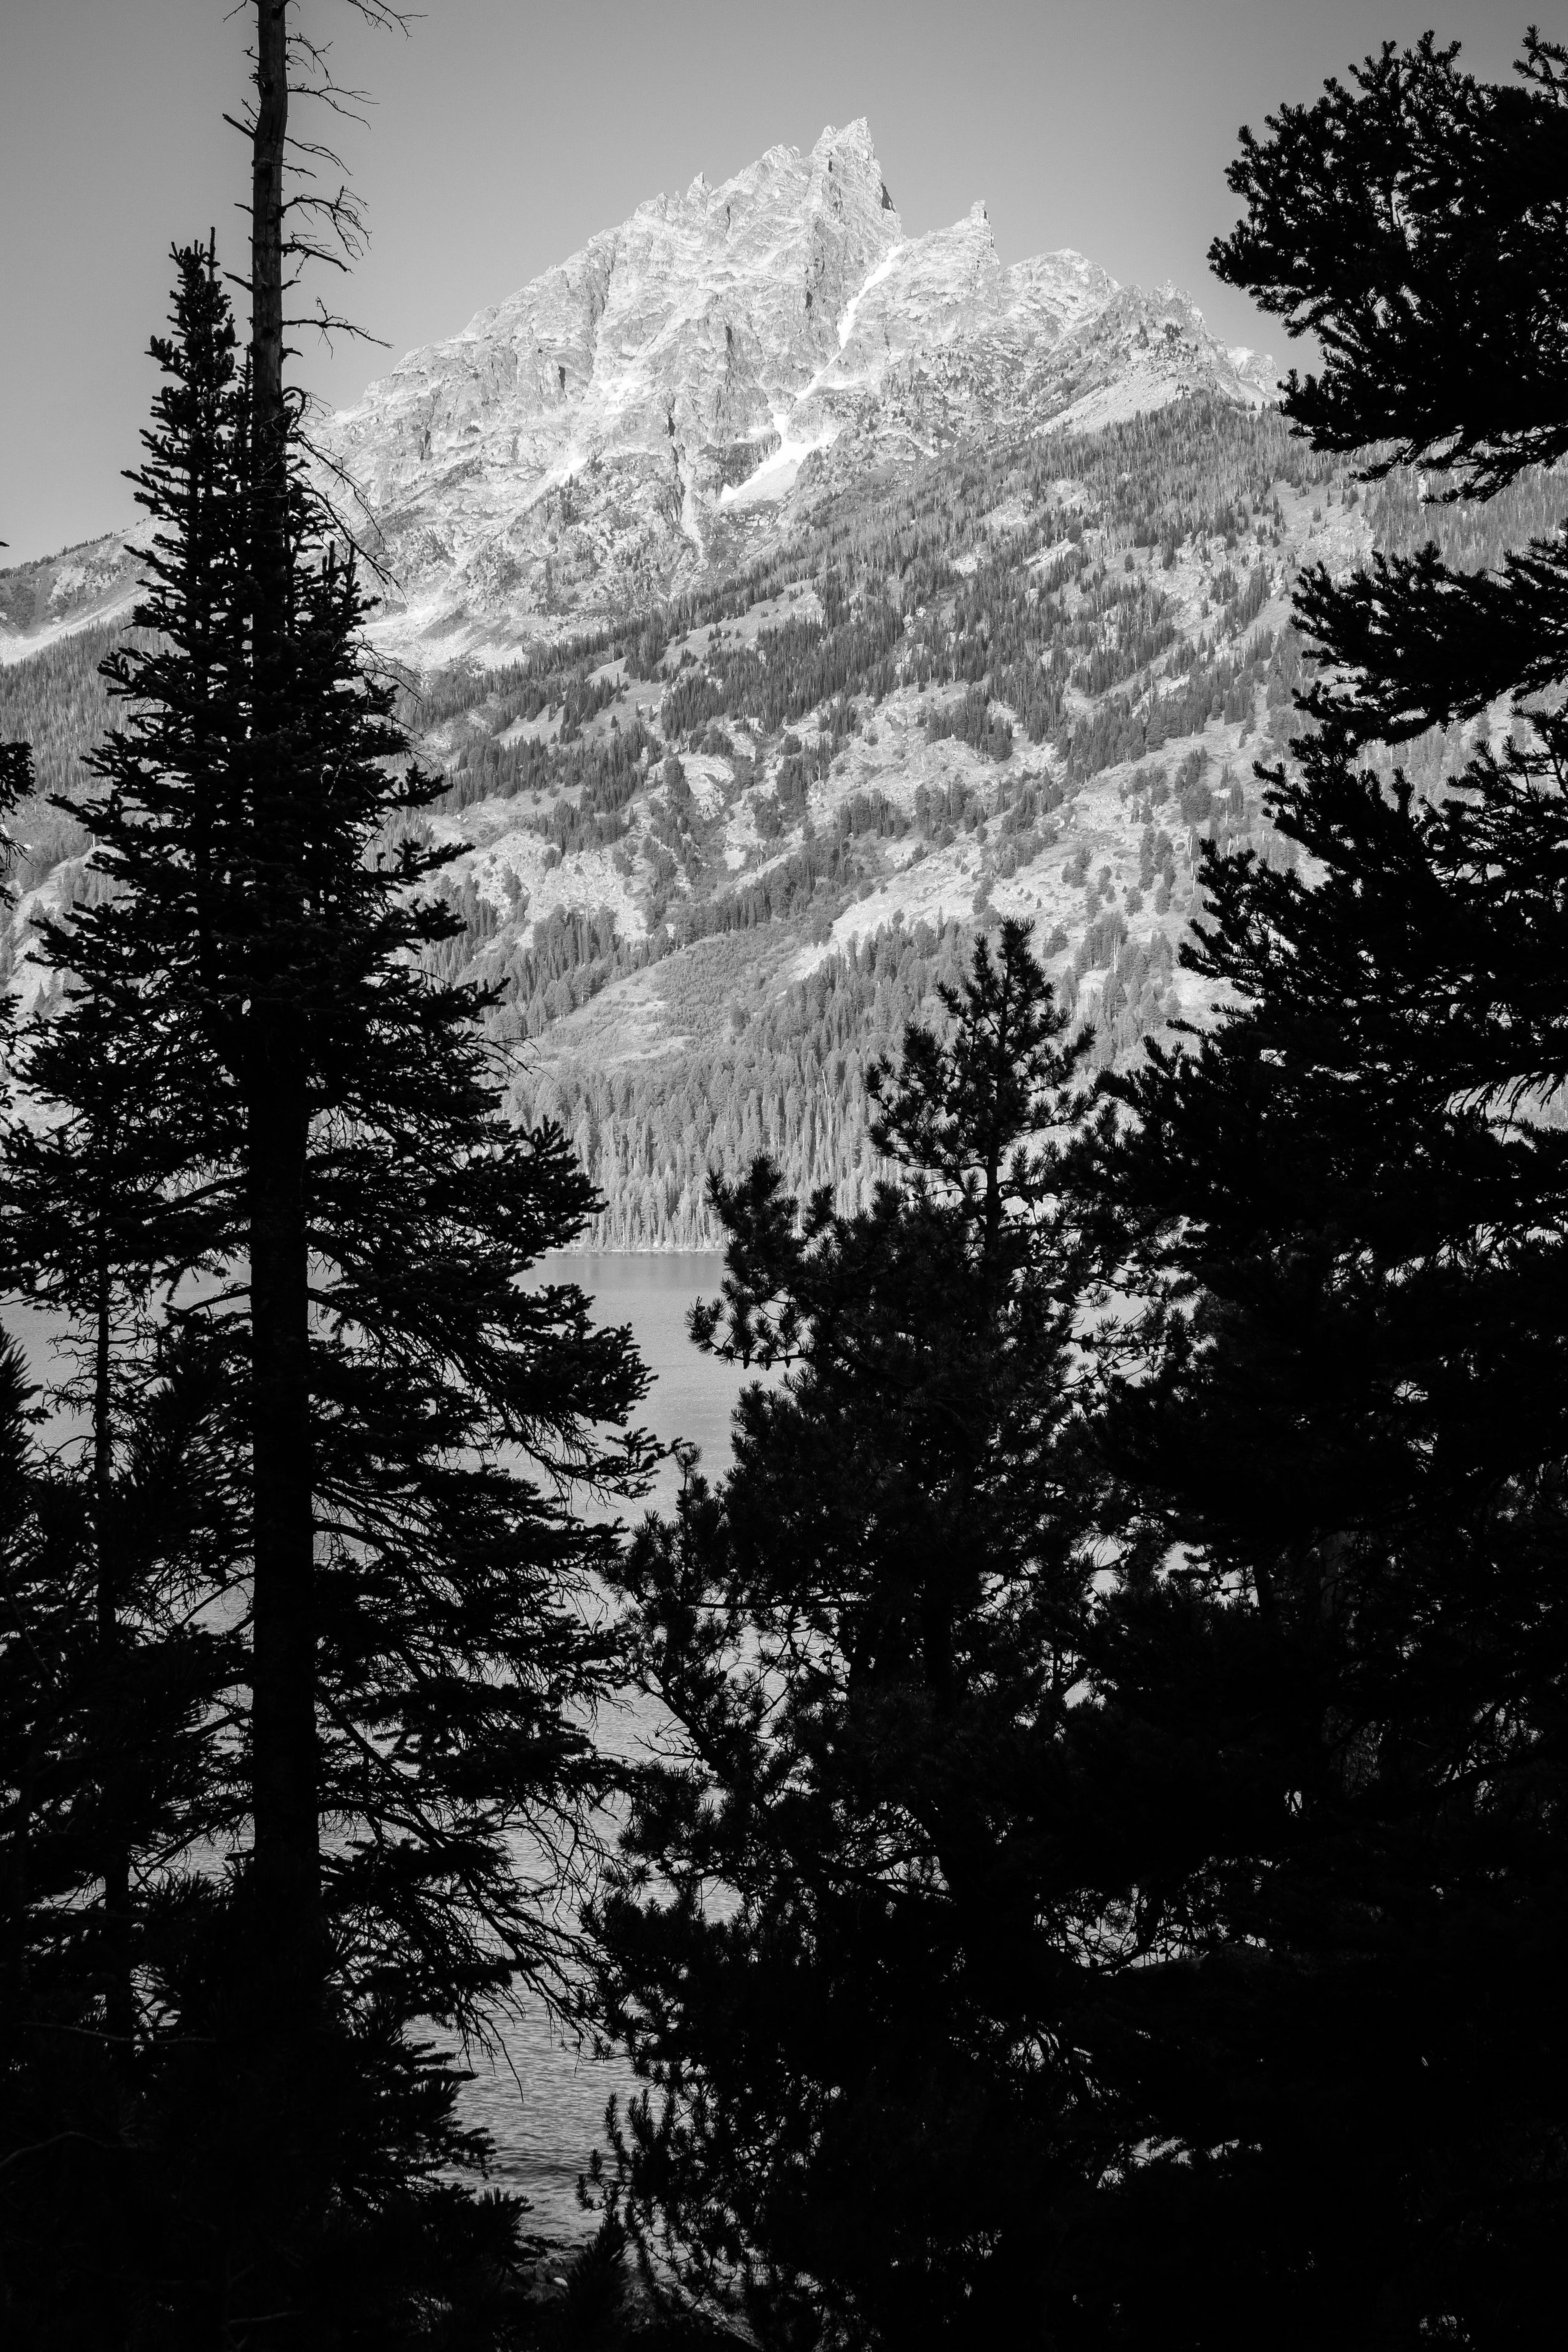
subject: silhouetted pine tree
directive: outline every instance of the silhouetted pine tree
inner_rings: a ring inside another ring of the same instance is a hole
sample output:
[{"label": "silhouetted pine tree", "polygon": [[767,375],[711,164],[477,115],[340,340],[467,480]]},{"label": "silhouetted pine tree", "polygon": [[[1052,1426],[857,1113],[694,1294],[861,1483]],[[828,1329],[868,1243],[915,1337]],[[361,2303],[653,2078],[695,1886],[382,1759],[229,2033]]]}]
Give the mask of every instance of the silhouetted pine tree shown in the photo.
[{"label": "silhouetted pine tree", "polygon": [[[423,2297],[505,2298],[517,2207],[440,2187],[434,2170],[478,2151],[452,2116],[457,2075],[408,2038],[416,2018],[474,2029],[516,1982],[549,1989],[560,1959],[552,1884],[532,1892],[521,1846],[570,1851],[610,1777],[584,1726],[612,1672],[611,1642],[582,1604],[582,1580],[612,1547],[513,1465],[519,1454],[559,1475],[634,1485],[641,1452],[598,1440],[593,1424],[623,1423],[643,1383],[624,1332],[593,1330],[574,1288],[524,1281],[532,1260],[578,1232],[593,1193],[555,1129],[515,1132],[501,1117],[476,991],[433,983],[421,959],[451,928],[428,883],[442,861],[410,819],[431,795],[390,719],[393,693],[360,650],[364,602],[289,451],[283,625],[257,635],[250,410],[211,255],[181,253],[174,334],[139,493],[155,525],[142,640],[109,665],[127,717],[97,761],[101,793],[78,805],[111,891],[45,940],[67,999],[27,1065],[45,1129],[21,1153],[12,1231],[39,1287],[89,1320],[162,1300],[173,1349],[201,1353],[207,1419],[223,1433],[231,1496],[248,1498],[246,1647],[201,1782],[231,1875],[171,1887],[146,1965],[159,2055],[155,2108],[183,2227],[179,2257],[147,2292],[240,2328],[263,2304],[310,2336],[331,2324],[349,2341],[395,2341]],[[308,1510],[308,1587],[289,1586],[268,1624],[262,1559],[277,1531],[263,1440],[256,1361],[257,1216],[270,1214],[280,1130],[298,1158],[297,1229],[268,1276],[305,1309],[304,1393],[289,1405]],[[301,1761],[308,1765],[309,1886],[292,1875]],[[113,1495],[114,1413],[136,1385],[105,1386],[105,1495]],[[308,1720],[287,1720],[301,1641]],[[230,1574],[226,1561],[191,1594],[210,1609]],[[266,1708],[286,1762],[268,1779]],[[267,1810],[285,1858],[263,1867]]]},{"label": "silhouetted pine tree", "polygon": [[[8,914],[13,899],[7,878],[14,845],[7,821],[16,806],[33,789],[34,772],[31,747],[24,740],[0,740],[0,915]],[[0,1002],[0,1071],[8,1076],[10,1041],[13,1025],[13,1007],[8,989]]]},{"label": "silhouetted pine tree", "polygon": [[0,814],[7,814],[32,787],[32,761],[29,745],[21,741],[0,742]]},{"label": "silhouetted pine tree", "polygon": [[[0,2142],[5,2160],[0,2178],[0,2315],[17,2341],[33,2342],[55,2315],[57,2287],[81,2259],[81,2234],[71,2223],[86,2208],[88,2237],[97,2239],[103,2199],[82,2190],[114,2104],[112,2055],[97,2036],[76,2033],[90,2004],[39,1989],[36,1925],[74,1888],[75,1873],[60,1857],[69,1840],[71,1776],[60,1770],[62,1751],[69,1748],[71,1704],[91,1635],[85,1592],[91,1564],[79,1511],[57,1517],[30,1425],[31,1390],[20,1348],[9,1338],[0,1348]],[[89,2304],[106,2337],[116,2330],[118,2299],[99,2275]]]},{"label": "silhouetted pine tree", "polygon": [[1077,2049],[1095,1980],[1073,1958],[1085,1914],[1082,1846],[1068,1819],[1094,1708],[1075,1706],[1091,1612],[1093,1467],[1082,1458],[1072,1336],[1083,1271],[1050,1129],[1067,1116],[1074,1047],[1020,924],[1005,924],[996,953],[982,938],[963,986],[942,990],[951,1034],[909,1028],[899,1076],[878,1076],[878,1143],[904,1170],[860,1216],[834,1215],[828,1192],[798,1209],[766,1160],[714,1196],[728,1236],[723,1298],[693,1316],[697,1340],[747,1364],[789,1368],[781,1383],[747,1389],[737,1415],[736,1467],[716,1494],[690,1476],[674,1524],[648,1524],[625,1570],[644,1676],[685,1736],[642,1776],[617,1886],[599,1915],[608,2012],[651,2087],[620,2128],[622,2209],[638,2230],[670,2238],[692,2282],[740,2294],[768,2340],[810,2341],[823,2322],[849,2341],[908,2346],[1019,2338],[1038,2313],[1049,2207],[1080,2193],[1118,2144]]},{"label": "silhouetted pine tree", "polygon": [[[62,976],[62,996],[48,1017],[22,1035],[16,1076],[27,1108],[6,1129],[1,1199],[17,1290],[49,1317],[53,1358],[48,1402],[80,1429],[76,1472],[94,1567],[89,1607],[97,1641],[97,1685],[81,1706],[79,1743],[99,1752],[97,1902],[78,1892],[71,1921],[78,1939],[93,1922],[100,1936],[105,2027],[121,2045],[134,2042],[132,1852],[157,1850],[165,1866],[234,1815],[235,1786],[220,1800],[221,1770],[185,1764],[172,1774],[197,1801],[188,1821],[151,1799],[152,1783],[172,1771],[177,1718],[218,1702],[223,1675],[237,1670],[235,1648],[193,1632],[186,1613],[193,1592],[209,1611],[227,1602],[241,1549],[237,1525],[246,1505],[210,1344],[202,1326],[170,1317],[166,1290],[188,1258],[193,1206],[178,1197],[192,1131],[168,1118],[181,1093],[167,1031],[144,1016],[144,966],[123,926],[111,919],[98,926],[91,987],[71,974],[72,926],[44,923],[34,951]],[[167,1670],[175,1720],[161,1727],[152,1688]],[[218,1682],[190,1679],[196,1656],[205,1649]]]},{"label": "silhouetted pine tree", "polygon": [[177,2192],[160,2090],[174,2042],[163,1989],[171,1960],[185,1948],[193,1859],[235,1817],[236,1790],[219,1699],[244,1674],[239,1642],[200,1606],[221,1589],[232,1551],[235,1498],[213,1430],[213,1390],[198,1349],[176,1340],[152,1350],[133,1387],[116,1393],[111,1467],[89,1435],[81,1463],[37,1446],[20,1355],[11,1347],[0,1471],[8,1499],[0,1558],[5,1614],[0,1628],[0,1930],[5,1948],[4,2090],[0,2094],[0,2308],[19,2342],[48,2341],[72,2327],[105,2341],[133,2341],[149,2307],[148,2282],[176,2282],[193,2260],[182,2239],[194,2210]]},{"label": "silhouetted pine tree", "polygon": [[[1449,576],[1429,553],[1341,584],[1310,580],[1299,609],[1323,657],[1294,765],[1263,775],[1277,823],[1311,861],[1296,875],[1210,856],[1208,922],[1186,961],[1224,992],[1217,1029],[1118,1085],[1136,1126],[1105,1175],[1161,1301],[1144,1333],[1155,1366],[1117,1384],[1111,1426],[1133,1535],[1162,1568],[1125,1580],[1099,1626],[1092,1667],[1126,1727],[1126,1816],[1143,1823],[1162,1948],[1119,1996],[1145,2048],[1151,2136],[1063,2284],[1086,2340],[1180,2342],[1515,2343],[1549,2289],[1565,2221],[1562,2119],[1568,2058],[1554,1988],[1567,1907],[1563,1795],[1568,1623],[1561,1580],[1568,1465],[1568,1142],[1560,1116],[1568,983],[1563,719],[1532,697],[1563,681],[1562,535],[1483,581]],[[1562,56],[1531,39],[1519,90],[1478,86],[1433,44],[1382,55],[1311,109],[1287,109],[1232,171],[1248,217],[1214,256],[1220,272],[1322,341],[1323,375],[1291,384],[1286,410],[1326,448],[1369,443],[1479,499],[1568,446],[1568,281],[1539,195],[1568,156]],[[1481,708],[1509,687],[1518,723],[1434,804],[1357,765],[1362,745]]]},{"label": "silhouetted pine tree", "polygon": [[[2,1834],[25,1840],[32,1859],[6,1924],[26,1975],[16,2087],[43,2115],[60,2098],[77,2114],[77,2135],[24,2160],[30,2226],[0,2238],[24,2298],[47,2285],[63,2326],[76,2280],[86,2309],[117,2302],[123,2334],[139,2302],[133,2282],[179,2272],[170,2181],[158,2156],[160,2083],[171,2040],[162,1979],[182,1940],[182,1884],[243,1818],[246,1796],[231,1724],[246,1667],[237,1626],[246,1495],[220,1356],[202,1322],[171,1315],[157,1293],[161,1265],[178,1255],[171,1176],[187,1155],[166,1122],[157,1024],[146,1022],[124,933],[100,925],[94,986],[71,977],[72,929],[45,926],[37,950],[61,971],[65,993],[51,1016],[22,1034],[16,1072],[24,1111],[6,1124],[0,1194],[12,1294],[21,1296],[49,1362],[43,1394],[56,1417],[49,1455],[29,1471],[40,1537],[7,1629],[19,1656],[49,1657],[48,1670],[12,1691],[16,1738],[46,1760]],[[89,2128],[82,2106],[95,2083],[99,2102]],[[57,2247],[39,2271],[39,2244],[52,2236]],[[8,2146],[29,2138],[13,2121]]]},{"label": "silhouetted pine tree", "polygon": [[[86,1408],[89,1433],[83,1463],[41,1448],[30,1427],[43,1411],[14,1340],[0,1354],[0,2320],[15,2341],[128,2339],[138,2302],[131,2283],[168,2261],[167,2209],[138,2119],[145,2077],[135,1990],[138,1960],[131,1872],[141,1863],[186,1852],[221,1810],[205,1746],[207,1703],[223,1680],[223,1638],[184,1616],[193,1580],[204,1589],[225,1540],[228,1502],[204,1443],[211,1395],[165,1348],[142,1367],[134,1401],[122,1396],[110,1449],[102,1319],[88,1314],[86,1382],[62,1381],[52,1402]],[[35,1139],[24,1120],[6,1123],[0,1240],[5,1289],[37,1290],[39,1224],[19,1211],[18,1148]],[[45,1221],[101,1305],[102,1230],[90,1216],[68,1242],[74,1202],[44,1194]],[[0,817],[32,784],[26,746],[5,745],[0,762]],[[12,1000],[4,1006],[7,1090],[15,1076]],[[107,1154],[89,1155],[101,1189]]]}]

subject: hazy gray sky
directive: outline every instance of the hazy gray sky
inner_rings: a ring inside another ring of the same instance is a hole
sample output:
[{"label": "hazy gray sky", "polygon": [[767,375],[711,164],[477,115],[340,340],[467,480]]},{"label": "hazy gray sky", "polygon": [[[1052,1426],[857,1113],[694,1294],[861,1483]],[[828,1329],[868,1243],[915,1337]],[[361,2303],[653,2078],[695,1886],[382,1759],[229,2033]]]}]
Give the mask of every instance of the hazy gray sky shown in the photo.
[{"label": "hazy gray sky", "polygon": [[[1126,281],[1185,286],[1225,338],[1285,349],[1277,329],[1209,278],[1203,256],[1235,212],[1223,179],[1239,126],[1317,88],[1385,37],[1407,41],[1427,26],[1465,42],[1468,63],[1489,79],[1505,76],[1525,22],[1568,39],[1568,1],[1463,0],[430,0],[409,38],[368,33],[342,0],[301,0],[300,23],[333,41],[339,76],[373,92],[369,130],[344,129],[343,149],[369,210],[374,246],[344,292],[349,310],[390,349],[308,347],[296,370],[323,398],[340,405],[411,347],[444,336],[656,194],[727,176],[777,141],[809,147],[823,126],[865,114],[908,234],[950,223],[983,196],[1004,261],[1071,245]],[[221,115],[243,101],[248,7],[225,0],[0,0],[0,530],[16,562],[124,524],[134,511],[119,470],[134,461],[155,378],[144,350],[165,309],[168,246],[216,226],[223,257],[243,263],[246,150]]]}]

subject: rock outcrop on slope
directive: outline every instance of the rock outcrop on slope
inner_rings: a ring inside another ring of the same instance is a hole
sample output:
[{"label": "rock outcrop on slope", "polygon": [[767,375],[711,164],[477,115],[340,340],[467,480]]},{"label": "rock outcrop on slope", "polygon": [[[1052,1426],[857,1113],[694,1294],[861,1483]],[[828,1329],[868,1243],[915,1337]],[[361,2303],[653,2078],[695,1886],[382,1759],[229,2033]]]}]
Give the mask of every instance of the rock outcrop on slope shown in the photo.
[{"label": "rock outcrop on slope", "polygon": [[68,548],[55,555],[0,570],[0,664],[25,659],[68,635],[126,614],[134,599],[141,557],[118,535],[112,534]]},{"label": "rock outcrop on slope", "polygon": [[682,197],[660,197],[443,343],[413,353],[329,426],[324,446],[357,493],[344,511],[381,554],[395,584],[388,616],[411,651],[515,641],[559,617],[623,609],[737,561],[779,528],[823,476],[935,453],[969,432],[1112,422],[1199,389],[1255,407],[1272,396],[1269,362],[1218,344],[1186,296],[1126,289],[1071,251],[1003,267],[982,204],[950,229],[906,238],[863,121],[823,132],[808,156],[780,145],[716,189],[699,177]]}]

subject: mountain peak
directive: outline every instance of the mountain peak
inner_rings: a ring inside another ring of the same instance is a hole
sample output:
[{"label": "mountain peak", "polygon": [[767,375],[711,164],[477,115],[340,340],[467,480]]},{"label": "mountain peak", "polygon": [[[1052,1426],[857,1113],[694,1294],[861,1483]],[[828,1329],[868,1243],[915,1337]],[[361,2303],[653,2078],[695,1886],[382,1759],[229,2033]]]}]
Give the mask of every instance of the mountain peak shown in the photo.
[{"label": "mountain peak", "polygon": [[830,125],[824,127],[812,150],[813,156],[855,158],[880,173],[868,120],[862,115],[839,128]]},{"label": "mountain peak", "polygon": [[327,453],[353,480],[406,599],[397,633],[472,631],[515,638],[556,614],[648,598],[713,565],[743,560],[747,535],[784,520],[831,451],[835,480],[860,465],[906,464],[972,432],[1030,432],[1074,412],[1108,421],[1203,387],[1249,404],[1266,396],[1267,363],[1220,350],[1186,299],[1159,290],[1172,318],[1155,331],[1150,300],[1067,250],[1003,268],[982,199],[953,227],[905,237],[864,117],[823,129],[808,154],[779,144],[715,188],[699,171],[682,199],[655,198],[443,343],[412,353],[330,426]]}]

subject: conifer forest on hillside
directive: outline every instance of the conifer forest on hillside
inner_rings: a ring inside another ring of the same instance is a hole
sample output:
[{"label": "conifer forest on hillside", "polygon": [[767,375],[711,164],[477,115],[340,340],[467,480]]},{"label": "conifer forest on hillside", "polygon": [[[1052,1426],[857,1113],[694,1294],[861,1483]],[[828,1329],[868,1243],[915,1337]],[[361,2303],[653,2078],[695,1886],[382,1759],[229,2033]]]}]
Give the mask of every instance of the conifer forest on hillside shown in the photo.
[{"label": "conifer forest on hillside", "polygon": [[[1125,1055],[1179,1011],[1169,976],[1200,885],[1201,843],[1291,858],[1250,770],[1259,752],[1289,754],[1302,656],[1289,595],[1320,547],[1404,551],[1418,518],[1460,569],[1480,569],[1547,527],[1552,486],[1538,467],[1485,512],[1415,507],[1408,470],[1369,489],[1291,436],[1280,418],[1185,404],[1083,441],[955,454],[856,512],[845,498],[758,575],[698,591],[651,625],[638,614],[501,667],[434,672],[406,691],[402,718],[444,784],[423,822],[463,851],[439,887],[462,925],[432,961],[498,993],[486,1024],[511,1054],[517,1107],[559,1121],[604,1200],[591,1239],[609,1248],[714,1245],[719,1232],[705,1188],[710,1164],[732,1177],[764,1139],[800,1189],[829,1180],[863,1200],[879,1174],[863,1113],[863,1066],[891,1045],[925,992],[925,973],[977,919],[1045,908],[1040,941],[1063,995],[1092,1011],[1101,1061]],[[87,630],[0,674],[0,726],[34,744],[37,796],[18,819],[24,912],[92,897],[88,832],[51,803],[112,719],[98,669],[114,631]],[[1431,728],[1405,760],[1424,792],[1450,779],[1491,719]],[[519,837],[539,877],[531,893],[487,851]],[[867,998],[862,945],[889,979]],[[911,776],[910,739],[928,747],[928,776]],[[1179,556],[1186,597],[1168,590]]]},{"label": "conifer forest on hillside", "polygon": [[[1513,2347],[1552,2308],[1568,2229],[1568,2057],[1558,1991],[1568,1914],[1568,54],[1531,31],[1499,85],[1432,38],[1383,48],[1240,139],[1212,267],[1319,355],[1260,405],[1237,373],[1026,427],[910,361],[896,412],[947,418],[921,443],[845,430],[773,499],[734,500],[661,593],[588,595],[607,491],[567,478],[530,522],[550,551],[528,630],[432,656],[312,443],[287,339],[303,138],[347,100],[289,0],[247,0],[246,251],[177,246],[139,472],[134,593],[110,605],[119,554],[0,574],[0,2333],[20,2347],[617,2347],[926,2352],[967,2347]],[[719,1250],[691,1345],[746,1377],[722,1473],[678,1445],[679,1499],[654,1509],[648,1369],[557,1253]],[[556,2243],[502,2185],[465,2086],[529,2015],[630,2070],[580,2168],[580,2233]],[[363,226],[351,194],[312,198],[310,245],[350,261]],[[334,0],[343,16],[408,31],[391,0]]]}]

